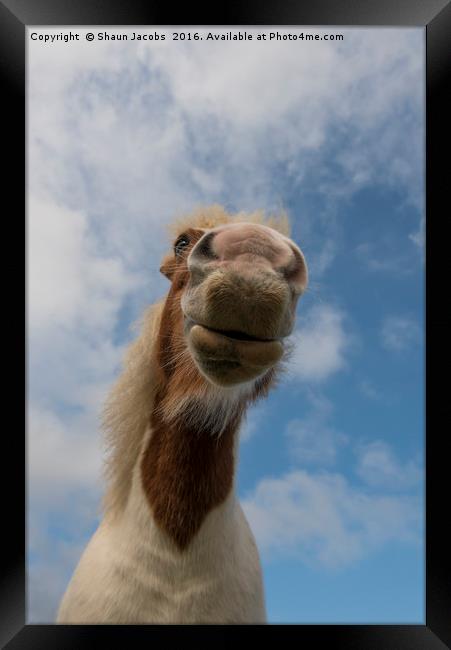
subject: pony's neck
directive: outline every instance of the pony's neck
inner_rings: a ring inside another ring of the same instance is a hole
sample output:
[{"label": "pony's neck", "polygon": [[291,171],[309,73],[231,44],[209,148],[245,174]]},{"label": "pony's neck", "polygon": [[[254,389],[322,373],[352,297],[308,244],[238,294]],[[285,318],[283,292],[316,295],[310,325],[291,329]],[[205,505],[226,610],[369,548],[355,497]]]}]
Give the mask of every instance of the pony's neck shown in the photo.
[{"label": "pony's neck", "polygon": [[156,397],[150,420],[151,433],[141,460],[141,483],[155,521],[181,550],[185,549],[198,531],[209,512],[224,501],[234,488],[235,448],[237,433],[245,408],[245,400],[214,399],[210,401],[191,399],[184,400],[179,409],[168,417],[164,410],[166,394],[163,388]]}]

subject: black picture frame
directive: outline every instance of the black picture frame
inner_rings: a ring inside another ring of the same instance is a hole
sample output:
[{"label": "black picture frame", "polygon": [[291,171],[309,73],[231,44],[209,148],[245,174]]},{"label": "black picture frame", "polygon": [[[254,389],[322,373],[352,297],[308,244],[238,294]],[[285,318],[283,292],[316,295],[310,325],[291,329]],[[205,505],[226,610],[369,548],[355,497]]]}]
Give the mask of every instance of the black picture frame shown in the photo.
[{"label": "black picture frame", "polygon": [[[438,650],[451,646],[451,575],[448,495],[450,483],[446,444],[451,428],[449,388],[451,313],[444,282],[451,277],[448,244],[441,228],[449,214],[446,192],[450,183],[449,157],[451,150],[448,124],[451,108],[448,96],[451,85],[451,3],[447,0],[359,0],[319,0],[303,4],[291,0],[280,3],[261,0],[239,4],[233,1],[208,7],[185,3],[174,10],[166,3],[114,0],[0,0],[0,76],[2,81],[4,150],[7,167],[3,191],[13,209],[7,220],[15,223],[18,233],[17,251],[26,239],[25,226],[25,51],[26,25],[89,25],[226,26],[230,25],[377,26],[423,26],[426,31],[426,260],[426,598],[425,625],[278,625],[254,626],[83,626],[25,625],[25,477],[26,437],[14,427],[15,435],[3,435],[3,479],[8,474],[3,490],[2,576],[0,598],[0,643],[10,649],[47,648],[79,648],[112,642],[134,647],[146,644],[178,640],[186,644],[201,635],[217,644],[230,642],[235,635],[251,635],[263,628],[267,640],[293,640],[303,647],[400,650]],[[24,341],[20,325],[8,340],[17,342],[17,348],[11,343],[15,367],[19,366],[16,353]],[[14,255],[14,262],[7,267],[16,280],[26,265],[19,267],[19,257]],[[20,291],[8,285],[4,300],[19,300]],[[23,384],[17,381],[16,394],[20,395]],[[11,409],[12,401],[3,407]]]}]

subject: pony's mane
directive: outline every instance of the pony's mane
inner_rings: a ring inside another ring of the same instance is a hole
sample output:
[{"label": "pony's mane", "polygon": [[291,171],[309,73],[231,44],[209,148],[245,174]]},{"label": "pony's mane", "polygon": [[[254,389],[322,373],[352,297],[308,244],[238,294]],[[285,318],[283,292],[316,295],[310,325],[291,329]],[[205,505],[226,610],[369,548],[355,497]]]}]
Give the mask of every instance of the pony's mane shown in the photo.
[{"label": "pony's mane", "polygon": [[259,210],[249,213],[243,211],[235,214],[230,214],[221,206],[217,204],[205,207],[203,206],[197,208],[188,215],[181,216],[174,220],[169,226],[170,233],[175,236],[179,234],[188,228],[200,228],[209,229],[223,224],[249,222],[268,226],[286,236],[290,236],[290,223],[287,215],[283,210],[279,214],[267,216],[263,210]]},{"label": "pony's mane", "polygon": [[[140,335],[128,348],[124,360],[123,371],[109,393],[104,407],[102,421],[108,451],[104,472],[107,483],[107,488],[103,503],[104,511],[114,515],[122,511],[125,507],[131,486],[133,469],[139,457],[145,432],[149,424],[149,420],[156,393],[158,389],[158,368],[156,358],[156,344],[161,316],[165,302],[165,298],[147,309],[140,322]],[[234,215],[229,214],[219,205],[199,208],[189,215],[178,219],[169,227],[173,235],[179,234],[188,228],[202,228],[209,229],[222,224],[240,222],[248,222],[266,225],[289,237],[290,229],[287,215],[283,212],[275,216],[267,216],[260,210],[250,213],[241,212]]]},{"label": "pony's mane", "polygon": [[143,437],[148,424],[152,406],[158,386],[155,342],[157,337],[164,301],[160,301],[147,309],[141,320],[141,330],[139,336],[128,348],[124,359],[123,370],[110,392],[104,406],[102,421],[108,454],[104,471],[108,486],[103,503],[104,510],[117,513],[125,507],[131,485],[133,469],[140,454]]}]

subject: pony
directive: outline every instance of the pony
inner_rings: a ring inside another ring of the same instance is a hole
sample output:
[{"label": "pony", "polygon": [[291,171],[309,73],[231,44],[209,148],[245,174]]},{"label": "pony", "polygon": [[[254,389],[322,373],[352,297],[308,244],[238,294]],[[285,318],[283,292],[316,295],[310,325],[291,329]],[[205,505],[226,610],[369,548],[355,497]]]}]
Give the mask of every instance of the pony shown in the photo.
[{"label": "pony", "polygon": [[163,259],[160,270],[171,283],[165,298],[145,311],[139,335],[127,351],[122,372],[107,398],[102,417],[108,451],[105,467],[106,490],[103,502],[103,517],[83,553],[60,604],[56,623],[74,624],[199,623],[230,624],[267,622],[261,564],[255,540],[236,495],[235,471],[237,462],[240,425],[250,404],[265,396],[276,382],[289,352],[288,338],[294,327],[297,300],[306,289],[308,276],[304,254],[290,238],[287,215],[268,217],[262,212],[229,214],[219,205],[199,209],[173,226],[173,249]]}]

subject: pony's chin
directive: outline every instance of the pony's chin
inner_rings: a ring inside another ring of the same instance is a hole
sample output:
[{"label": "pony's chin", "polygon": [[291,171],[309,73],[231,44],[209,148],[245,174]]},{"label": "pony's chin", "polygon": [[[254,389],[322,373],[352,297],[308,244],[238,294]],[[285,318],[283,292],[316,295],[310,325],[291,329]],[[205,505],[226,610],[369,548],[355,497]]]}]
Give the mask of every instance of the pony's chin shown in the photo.
[{"label": "pony's chin", "polygon": [[194,360],[200,371],[213,384],[226,387],[249,382],[262,376],[281,359],[284,349],[280,340],[267,341],[247,338],[240,339],[236,333],[229,337],[227,333],[219,332],[198,324],[193,324],[187,333],[188,345]]}]

